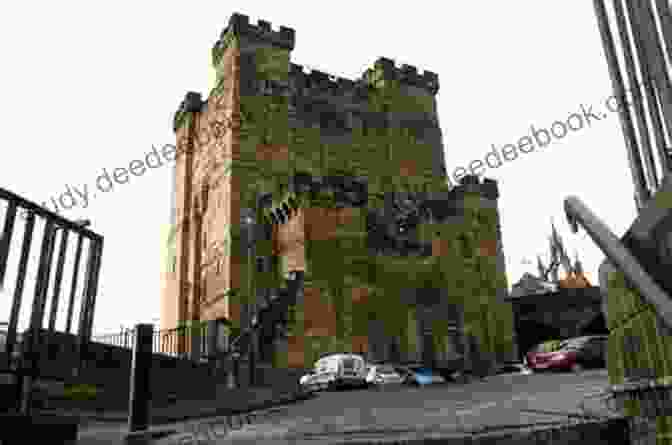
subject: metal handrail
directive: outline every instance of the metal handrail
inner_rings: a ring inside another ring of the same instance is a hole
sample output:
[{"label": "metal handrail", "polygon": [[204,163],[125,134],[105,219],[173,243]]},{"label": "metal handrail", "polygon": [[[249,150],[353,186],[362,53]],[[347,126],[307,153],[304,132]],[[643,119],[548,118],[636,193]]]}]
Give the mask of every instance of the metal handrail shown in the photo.
[{"label": "metal handrail", "polygon": [[583,227],[593,240],[604,253],[609,261],[621,271],[622,271],[626,278],[639,292],[646,302],[652,305],[657,313],[668,327],[672,327],[672,301],[669,296],[642,267],[639,262],[605,224],[578,198],[573,195],[564,200],[564,207],[567,219],[572,229],[573,233],[577,233],[579,223]]}]

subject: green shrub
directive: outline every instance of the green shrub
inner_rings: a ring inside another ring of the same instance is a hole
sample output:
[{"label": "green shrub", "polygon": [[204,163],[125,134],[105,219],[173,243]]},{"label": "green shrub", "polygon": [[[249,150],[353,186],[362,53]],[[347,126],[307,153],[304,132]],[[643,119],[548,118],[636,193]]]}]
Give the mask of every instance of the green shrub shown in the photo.
[{"label": "green shrub", "polygon": [[96,398],[99,393],[98,389],[95,385],[87,384],[66,384],[64,390],[64,396],[66,399],[82,401],[85,400],[92,400]]}]

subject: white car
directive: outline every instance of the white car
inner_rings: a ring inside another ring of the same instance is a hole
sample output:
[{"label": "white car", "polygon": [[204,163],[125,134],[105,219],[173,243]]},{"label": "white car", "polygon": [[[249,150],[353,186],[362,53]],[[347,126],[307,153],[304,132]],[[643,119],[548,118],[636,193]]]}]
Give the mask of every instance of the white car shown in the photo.
[{"label": "white car", "polygon": [[309,387],[315,376],[315,374],[313,373],[309,373],[307,374],[302,376],[299,381],[299,384],[304,387]]},{"label": "white car", "polygon": [[355,387],[361,387],[366,386],[366,364],[362,356],[348,353],[342,354],[333,354],[322,358],[316,362],[312,378],[308,379],[310,385],[320,389],[333,389],[344,386]]},{"label": "white car", "polygon": [[390,384],[402,384],[404,381],[404,376],[398,372],[391,365],[370,365],[366,378],[367,384],[377,385]]}]

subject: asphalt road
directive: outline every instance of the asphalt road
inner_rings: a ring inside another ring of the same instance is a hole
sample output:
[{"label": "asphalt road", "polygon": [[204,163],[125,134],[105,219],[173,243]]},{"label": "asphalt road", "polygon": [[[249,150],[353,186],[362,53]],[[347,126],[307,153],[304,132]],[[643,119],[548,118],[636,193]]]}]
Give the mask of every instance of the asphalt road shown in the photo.
[{"label": "asphalt road", "polygon": [[393,387],[384,390],[368,389],[319,393],[314,399],[284,408],[261,422],[229,433],[226,438],[217,439],[217,443],[333,443],[336,438],[343,440],[357,436],[383,437],[393,435],[398,437],[423,431],[436,431],[462,433],[490,429],[497,429],[564,422],[573,415],[581,415],[580,405],[586,396],[594,395],[607,388],[608,379],[606,370],[592,370],[576,374],[512,374],[495,376],[485,380],[464,384],[437,385],[423,388]]}]

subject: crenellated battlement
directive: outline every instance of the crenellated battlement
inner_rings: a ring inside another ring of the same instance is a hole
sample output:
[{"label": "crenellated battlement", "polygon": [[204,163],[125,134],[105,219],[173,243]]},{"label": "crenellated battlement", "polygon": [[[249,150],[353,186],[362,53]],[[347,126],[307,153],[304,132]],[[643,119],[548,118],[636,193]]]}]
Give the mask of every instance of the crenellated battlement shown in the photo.
[{"label": "crenellated battlement", "polygon": [[383,57],[379,57],[375,62],[373,68],[366,71],[362,77],[375,87],[381,80],[396,80],[403,84],[414,86],[424,89],[434,96],[439,90],[439,84],[438,75],[431,71],[425,70],[421,75],[415,66],[404,64],[398,67],[393,60]]},{"label": "crenellated battlement", "polygon": [[200,93],[190,91],[186,93],[185,98],[181,102],[174,116],[173,127],[174,132],[177,132],[184,122],[188,113],[195,112],[200,112],[205,103]]},{"label": "crenellated battlement", "polygon": [[319,70],[311,69],[292,63],[290,66],[290,78],[297,88],[310,90],[314,92],[324,93],[335,96],[341,96],[354,94],[366,86],[361,82],[329,74]]},{"label": "crenellated battlement", "polygon": [[495,200],[499,197],[498,185],[497,181],[489,178],[485,178],[481,179],[479,176],[473,175],[468,175],[463,177],[458,185],[451,189],[449,193],[458,196],[467,193],[479,193],[484,197],[488,199]]},{"label": "crenellated battlement", "polygon": [[244,36],[253,40],[269,43],[273,45],[290,51],[294,49],[295,43],[295,30],[284,26],[280,26],[278,31],[273,31],[271,22],[259,19],[256,25],[250,24],[249,16],[237,13],[234,13],[229,20],[229,24],[222,32],[218,40],[213,47],[213,62],[216,64],[223,51],[227,48],[231,40],[235,36]]}]

